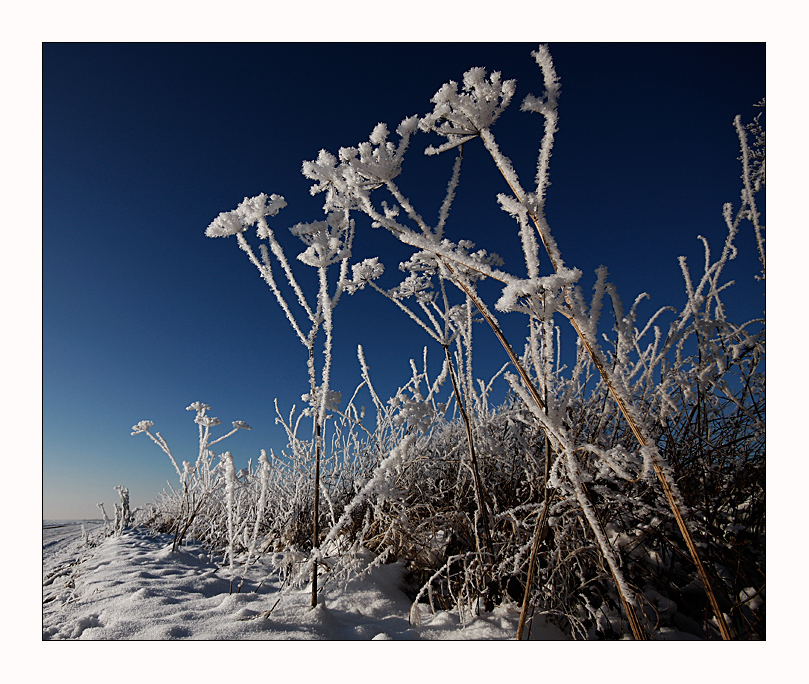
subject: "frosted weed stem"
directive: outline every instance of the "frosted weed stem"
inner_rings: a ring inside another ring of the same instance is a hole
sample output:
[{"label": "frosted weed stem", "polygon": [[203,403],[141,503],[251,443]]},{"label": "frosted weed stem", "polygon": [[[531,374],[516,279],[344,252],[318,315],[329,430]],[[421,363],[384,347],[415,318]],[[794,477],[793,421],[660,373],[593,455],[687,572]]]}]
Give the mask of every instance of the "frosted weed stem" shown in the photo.
[{"label": "frosted weed stem", "polygon": [[[616,387],[616,381],[611,372],[606,367],[596,349],[596,343],[585,334],[576,316],[578,308],[574,306],[569,285],[563,285],[562,290],[570,313],[567,317],[584,347],[589,355],[641,448],[650,448],[652,463],[656,475],[661,484],[664,494],[676,520],[704,586],[719,626],[723,639],[730,640],[731,637],[704,567],[679,505],[673,488],[659,462],[659,455],[642,430],[633,410],[628,405]],[[493,152],[489,145],[485,145],[492,155],[494,162],[517,199],[525,208],[533,222],[555,272],[559,273],[561,260],[558,246],[552,241],[544,215],[539,217],[526,200],[524,193],[518,191],[509,179],[510,174],[503,166],[502,156]],[[547,173],[547,166],[543,172]]]},{"label": "frosted weed stem", "polygon": [[469,417],[460,394],[450,354],[448,345],[443,345],[449,369],[450,376],[456,401],[464,422],[468,443],[468,447],[473,473],[477,500],[484,532],[484,541],[492,563],[495,557],[484,495],[483,485],[481,479],[475,449],[472,429]]}]

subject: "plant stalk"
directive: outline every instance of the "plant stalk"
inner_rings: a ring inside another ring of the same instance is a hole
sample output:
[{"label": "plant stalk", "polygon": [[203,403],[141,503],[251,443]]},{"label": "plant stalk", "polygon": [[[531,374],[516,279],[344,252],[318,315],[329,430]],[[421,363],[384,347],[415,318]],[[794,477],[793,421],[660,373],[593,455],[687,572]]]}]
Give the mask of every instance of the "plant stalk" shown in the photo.
[{"label": "plant stalk", "polygon": [[468,446],[475,484],[476,494],[484,532],[484,539],[490,558],[490,563],[494,561],[494,553],[484,495],[483,486],[479,471],[474,444],[472,429],[469,417],[460,394],[448,345],[443,345],[449,368],[450,376],[457,404],[463,418],[467,435]]},{"label": "plant stalk", "polygon": [[312,568],[312,588],[311,605],[313,608],[317,606],[317,594],[318,586],[317,579],[318,567],[317,554],[319,547],[319,528],[318,524],[319,514],[319,502],[320,494],[319,490],[320,468],[320,444],[321,428],[319,416],[316,419],[316,457],[315,468],[313,528],[313,552],[314,560]]},{"label": "plant stalk", "polygon": [[[653,453],[652,460],[653,468],[660,482],[667,500],[676,520],[704,586],[724,640],[731,640],[730,634],[696,547],[674,495],[673,490],[658,460],[657,455]],[[568,318],[582,343],[600,374],[623,416],[626,420],[641,448],[651,446],[631,414],[627,406],[616,390],[610,374],[603,364],[573,315]],[[558,273],[559,267],[540,224],[540,221],[521,196],[512,186],[502,168],[496,165],[514,194],[527,210],[545,248],[554,271]],[[563,290],[566,302],[572,314],[573,308],[568,287],[564,285]]]},{"label": "plant stalk", "polygon": [[540,544],[545,537],[547,532],[547,521],[549,516],[550,500],[546,489],[546,496],[542,512],[536,528],[526,581],[526,583],[516,637],[518,641],[522,641],[530,603],[530,594],[532,586],[538,552],[538,548]]}]

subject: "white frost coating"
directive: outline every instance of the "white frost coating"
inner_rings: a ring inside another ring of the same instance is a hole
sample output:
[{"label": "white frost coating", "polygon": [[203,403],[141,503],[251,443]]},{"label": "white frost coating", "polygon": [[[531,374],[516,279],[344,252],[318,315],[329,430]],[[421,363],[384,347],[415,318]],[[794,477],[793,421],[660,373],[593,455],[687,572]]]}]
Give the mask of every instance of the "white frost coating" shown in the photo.
[{"label": "white frost coating", "polygon": [[[765,159],[761,157],[758,167],[754,169],[754,165],[750,149],[748,144],[746,131],[741,122],[741,118],[738,114],[733,121],[739,138],[742,155],[741,159],[743,166],[742,178],[744,185],[741,195],[742,203],[742,211],[753,224],[762,267],[762,280],[766,275],[765,260],[764,239],[762,235],[763,226],[760,225],[760,215],[757,209],[755,198],[755,194],[765,182]],[[758,114],[750,128],[759,135],[760,145],[764,145],[764,133],[760,127]],[[759,106],[764,106],[762,101]],[[745,207],[749,208],[746,212]]]},{"label": "white frost coating", "polygon": [[105,528],[108,526],[110,521],[107,514],[105,510],[104,504],[105,503],[101,502],[97,504],[97,506],[101,511],[103,515],[104,522]]},{"label": "white frost coating", "polygon": [[572,450],[566,449],[564,454],[568,478],[571,482],[577,499],[599,544],[600,550],[609,565],[616,583],[627,602],[635,606],[639,607],[633,591],[629,587],[623,575],[617,558],[608,539],[605,535],[597,514],[585,493],[579,473],[580,469],[579,465]]},{"label": "white frost coating", "polygon": [[545,133],[538,158],[536,180],[536,210],[540,213],[544,212],[545,193],[550,184],[549,177],[549,163],[558,121],[557,107],[561,86],[547,45],[540,45],[537,51],[532,53],[543,74],[545,90],[541,99],[529,94],[522,103],[521,110],[538,112],[545,117]]},{"label": "white frost coating", "polygon": [[134,435],[149,431],[153,426],[155,422],[147,420],[143,420],[138,423],[132,427],[133,432],[130,435]]},{"label": "white frost coating", "polygon": [[195,422],[201,426],[209,428],[221,424],[221,420],[215,417],[203,415],[195,417]]},{"label": "white frost coating", "polygon": [[358,345],[358,358],[361,368],[361,376],[368,388],[377,409],[380,415],[384,412],[384,407],[371,382],[369,369],[364,355],[364,351],[361,345]]},{"label": "white frost coating", "polygon": [[[557,309],[564,305],[563,288],[574,284],[581,278],[582,272],[578,269],[561,268],[558,272],[548,276],[529,279],[521,279],[511,278],[503,289],[501,295],[494,307],[499,311],[528,311],[518,303],[520,298],[535,298],[534,305],[537,311],[544,311],[544,316],[549,316]],[[544,309],[540,300],[535,296],[544,294],[545,298]]]},{"label": "white frost coating", "polygon": [[531,203],[527,193],[522,187],[516,172],[509,158],[502,153],[499,148],[492,133],[487,129],[483,129],[480,134],[485,147],[501,172],[512,190],[520,201],[531,207]]},{"label": "white frost coating", "polygon": [[458,186],[460,178],[460,170],[463,156],[459,154],[453,166],[453,173],[447,187],[447,192],[439,213],[439,220],[434,232],[436,240],[440,240],[443,236],[444,227],[448,218],[450,208],[455,196],[455,192]]},{"label": "white frost coating", "polygon": [[590,336],[594,338],[597,336],[597,329],[606,290],[606,279],[608,275],[608,271],[606,267],[602,265],[596,269],[597,278],[593,290],[593,296],[591,301],[588,319],[588,331]]},{"label": "white frost coating", "polygon": [[197,401],[198,402],[194,402],[185,409],[188,411],[195,411],[199,413],[201,412],[203,413],[206,411],[210,410],[210,406],[201,402]]},{"label": "white frost coating", "polygon": [[357,149],[351,148],[345,149],[345,157],[341,149],[341,158],[349,163],[350,167],[367,181],[390,181],[400,174],[403,158],[409,144],[410,137],[416,128],[418,121],[418,117],[414,116],[403,121],[397,129],[400,139],[399,146],[387,141],[388,133],[386,125],[382,123],[378,124],[373,131],[368,142],[361,143]]},{"label": "white frost coating", "polygon": [[309,189],[312,195],[326,192],[324,207],[325,211],[359,209],[368,191],[390,182],[400,174],[402,162],[412,134],[417,130],[418,116],[412,116],[402,121],[396,131],[400,138],[398,146],[388,140],[388,129],[382,122],[374,128],[368,141],[361,143],[356,147],[341,147],[338,158],[323,149],[316,160],[303,162],[302,172],[305,177],[317,182]]},{"label": "white frost coating", "polygon": [[429,404],[425,402],[421,396],[410,398],[403,394],[400,394],[390,400],[391,406],[399,409],[393,419],[394,424],[399,425],[406,425],[411,429],[416,431],[425,432],[429,429],[432,424],[435,414],[434,408]]},{"label": "white frost coating", "polygon": [[230,569],[232,574],[234,567],[234,538],[235,534],[234,523],[235,492],[237,484],[235,468],[233,464],[233,458],[231,452],[226,452],[219,457],[224,466],[225,478],[225,486],[227,510],[228,542],[228,554],[230,561]]},{"label": "white frost coating", "polygon": [[321,392],[318,419],[319,425],[323,425],[326,417],[327,409],[331,402],[340,400],[341,393],[336,392],[332,393],[329,389],[331,364],[332,360],[333,326],[333,303],[328,293],[327,272],[325,267],[320,267],[318,271],[320,287],[319,292],[319,307],[322,312],[325,337],[323,352],[324,362],[321,371]]},{"label": "white frost coating", "polygon": [[221,213],[206,229],[206,236],[211,237],[224,237],[240,233],[258,222],[266,216],[274,216],[287,205],[284,197],[274,194],[269,197],[263,193],[257,196],[250,198],[245,197],[235,210]]},{"label": "white frost coating", "polygon": [[[272,230],[264,223],[261,227],[266,229],[266,235],[258,237],[267,239],[273,254],[280,263],[289,282],[296,294],[297,300],[311,321],[314,315],[306,300],[302,290],[296,280],[286,257]],[[271,273],[270,260],[266,245],[261,244],[261,250],[264,269]],[[248,251],[248,257],[252,253]],[[262,271],[260,265],[258,270]],[[243,236],[239,237],[244,240]],[[246,246],[246,239],[244,243]]]},{"label": "white frost coating", "polygon": [[[584,444],[580,449],[596,455],[600,459],[622,479],[633,482],[646,478],[651,471],[651,456],[647,446],[641,449],[641,458],[627,452],[625,448],[619,445],[608,450],[603,450],[592,444]],[[625,468],[627,464],[641,471],[635,476]]]},{"label": "white frost coating", "polygon": [[328,216],[326,221],[316,221],[309,223],[300,223],[290,228],[290,232],[298,237],[308,246],[306,250],[298,255],[298,259],[308,265],[319,268],[324,268],[339,261],[350,257],[350,249],[348,245],[348,240],[350,229],[350,223],[343,212],[331,212]]},{"label": "white frost coating", "polygon": [[251,426],[243,421],[232,421],[233,429],[229,432],[213,441],[209,442],[207,446],[209,447],[231,436],[241,429],[252,430]]},{"label": "white frost coating", "polygon": [[389,294],[395,300],[402,300],[414,297],[421,301],[432,301],[435,295],[432,291],[432,283],[428,275],[411,272],[399,285],[392,289]]},{"label": "white frost coating", "polygon": [[[247,559],[245,563],[245,569],[241,579],[243,581],[256,547],[261,523],[264,516],[269,485],[270,473],[271,465],[267,456],[266,450],[261,449],[259,458],[260,476],[260,492],[257,505],[256,516],[252,535],[249,546]],[[238,589],[241,590],[241,582]]]},{"label": "white frost coating", "polygon": [[[249,259],[257,268],[264,281],[268,284],[296,334],[305,347],[307,340],[279,289],[274,278],[268,251],[266,245],[262,244],[258,247],[262,255],[262,262],[259,262],[250,246],[241,234],[237,236],[241,249],[247,254]],[[314,314],[302,294],[296,280],[292,277],[287,264],[285,267],[301,303],[310,319],[314,320]],[[284,265],[287,262],[284,257]]]},{"label": "white frost coating", "polygon": [[559,455],[552,466],[548,483],[555,488],[565,488],[562,469],[563,464],[566,477],[596,539],[603,554],[609,565],[616,582],[627,601],[636,606],[636,600],[621,571],[619,563],[609,542],[601,528],[597,515],[584,491],[580,475],[581,468],[575,456],[575,450],[563,428],[540,408],[521,384],[518,377],[510,373],[505,376],[512,388],[525,403],[556,444]]},{"label": "white frost coating", "polygon": [[[344,166],[333,154],[321,149],[315,161],[304,161],[302,165],[302,172],[305,177],[317,182],[310,187],[310,194],[315,195],[322,192],[326,193],[324,207],[326,211],[337,209],[352,209],[357,207],[351,188],[344,177]],[[341,154],[345,151],[347,156],[351,150],[344,149]]]},{"label": "white frost coating", "polygon": [[563,427],[552,420],[552,417],[544,412],[521,383],[519,376],[509,373],[505,373],[504,377],[512,389],[520,398],[528,408],[548,435],[553,438],[553,443],[560,445],[566,444],[568,440]]},{"label": "white frost coating", "polygon": [[538,245],[533,227],[529,224],[529,218],[527,208],[515,198],[511,196],[503,194],[498,194],[497,198],[503,210],[507,212],[517,220],[520,227],[519,231],[526,263],[529,279],[535,278],[539,276],[539,268]]},{"label": "white frost coating", "polygon": [[415,441],[416,435],[412,433],[407,435],[403,439],[378,466],[369,480],[362,489],[358,492],[347,506],[339,520],[332,528],[326,538],[322,543],[322,547],[334,541],[342,528],[351,518],[351,514],[354,509],[375,493],[378,497],[380,506],[390,495],[390,486],[386,483],[390,472],[398,472],[401,468],[408,450]]},{"label": "white frost coating", "polygon": [[431,297],[425,292],[430,286],[429,282],[425,279],[416,275],[411,274],[397,287],[389,291],[385,291],[374,283],[370,282],[371,287],[394,303],[428,334],[440,343],[440,337],[423,321],[405,305],[403,304],[402,300],[412,296],[416,297],[423,309],[427,310],[423,302]]},{"label": "white frost coating", "polygon": [[342,393],[334,390],[326,389],[324,399],[323,385],[316,388],[314,396],[311,392],[302,395],[301,399],[309,404],[310,408],[306,410],[308,415],[313,415],[312,412],[316,410],[322,405],[326,411],[333,411],[337,410],[342,399]]},{"label": "white frost coating", "polygon": [[429,155],[436,154],[453,148],[477,136],[485,129],[491,127],[510,102],[516,89],[516,80],[501,81],[500,72],[495,72],[486,80],[485,69],[478,67],[467,71],[464,75],[463,87],[459,93],[457,83],[453,81],[444,84],[431,100],[435,105],[434,110],[419,121],[419,127],[424,131],[437,133],[447,138],[448,142],[436,148],[430,146],[425,152]]},{"label": "white frost coating", "polygon": [[359,263],[352,266],[352,281],[348,283],[343,287],[351,294],[359,290],[364,289],[365,285],[379,278],[384,272],[384,265],[379,263],[378,256],[370,259],[366,259]]},{"label": "white frost coating", "polygon": [[386,181],[385,186],[391,193],[398,203],[405,211],[410,219],[413,220],[423,233],[433,238],[432,232],[424,220],[412,205],[410,201],[404,196],[396,185],[390,181]]},{"label": "white frost coating", "polygon": [[146,434],[166,453],[179,476],[182,477],[182,472],[177,464],[169,447],[165,440],[158,431],[155,436],[151,434],[150,430],[154,424],[152,421],[144,420],[133,426],[132,436],[142,433]]}]

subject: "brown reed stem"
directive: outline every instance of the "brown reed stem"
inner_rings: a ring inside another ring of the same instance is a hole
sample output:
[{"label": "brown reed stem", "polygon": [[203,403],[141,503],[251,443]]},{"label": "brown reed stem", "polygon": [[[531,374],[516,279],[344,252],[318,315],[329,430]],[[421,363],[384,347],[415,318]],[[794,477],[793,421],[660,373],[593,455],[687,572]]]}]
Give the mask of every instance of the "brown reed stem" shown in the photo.
[{"label": "brown reed stem", "polygon": [[319,548],[319,527],[318,523],[319,513],[319,490],[320,468],[320,442],[321,428],[319,416],[316,419],[316,452],[315,475],[314,509],[313,520],[313,555],[315,556],[312,568],[312,588],[311,605],[313,608],[317,606],[317,579],[318,563],[316,555]]},{"label": "brown reed stem", "polygon": [[458,276],[444,257],[437,255],[443,264],[453,277],[453,281],[457,286],[461,288],[474,304],[484,319],[490,326],[497,337],[526,386],[532,397],[540,408],[545,409],[545,403],[540,397],[537,389],[519,360],[502,331],[496,323],[487,312],[477,296],[466,285]]},{"label": "brown reed stem", "polygon": [[[518,641],[522,640],[530,604],[530,595],[535,569],[539,545],[545,537],[547,532],[547,521],[549,516],[550,498],[546,488],[546,495],[542,512],[536,528],[529,565],[528,572],[516,637]],[[546,436],[546,446],[549,444]]]},{"label": "brown reed stem", "polygon": [[[730,634],[698,552],[667,477],[659,463],[657,454],[652,454],[653,468],[660,482],[667,500],[676,520],[704,586],[717,621],[723,640],[731,640]],[[616,390],[610,374],[602,363],[598,355],[576,321],[568,286],[562,286],[565,299],[571,314],[568,318],[582,343],[600,374],[623,416],[626,420],[641,448],[649,446],[649,442],[632,416],[628,408]],[[532,220],[545,248],[554,271],[558,273],[559,267],[540,224],[541,222],[522,197],[513,188],[505,171],[494,161],[515,196],[526,209]]]},{"label": "brown reed stem", "polygon": [[494,553],[484,496],[484,492],[477,461],[471,424],[469,417],[460,394],[448,345],[443,345],[447,361],[449,365],[449,372],[457,404],[461,413],[466,429],[470,458],[472,465],[477,501],[484,533],[484,541],[490,557],[490,562],[494,561]]}]

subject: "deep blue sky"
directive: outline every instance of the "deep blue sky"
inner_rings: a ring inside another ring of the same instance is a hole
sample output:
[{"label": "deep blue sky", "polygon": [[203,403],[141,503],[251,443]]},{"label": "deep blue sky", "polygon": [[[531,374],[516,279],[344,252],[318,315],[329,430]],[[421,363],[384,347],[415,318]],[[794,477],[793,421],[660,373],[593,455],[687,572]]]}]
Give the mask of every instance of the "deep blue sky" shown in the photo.
[{"label": "deep blue sky", "polygon": [[[430,112],[432,95],[446,80],[460,81],[466,69],[479,65],[517,79],[517,96],[492,131],[528,187],[532,185],[542,119],[518,110],[525,94],[542,94],[541,74],[530,54],[537,44],[44,44],[43,59],[43,518],[96,517],[100,500],[111,512],[118,484],[128,485],[134,506],[148,501],[175,476],[167,457],[144,435],[129,436],[132,424],[150,418],[181,459],[195,458],[196,427],[186,405],[203,400],[226,425],[239,418],[254,426],[223,443],[242,467],[263,448],[279,450],[286,444],[271,403],[276,396],[285,414],[307,389],[305,354],[270,292],[232,238],[212,240],[203,231],[219,213],[260,192],[284,194],[289,205],[272,223],[304,283],[315,285],[313,270],[294,260],[302,245],[285,228],[322,217],[321,199],[308,196],[309,182],[300,173],[302,161],[364,141],[379,121],[393,130],[405,116]],[[594,268],[604,263],[627,303],[643,290],[653,295],[647,311],[683,301],[677,256],[687,255],[694,270],[702,263],[700,233],[719,251],[725,234],[721,211],[724,201],[738,205],[740,168],[733,118],[753,119],[753,104],[765,95],[764,44],[549,44],[562,84],[560,127],[552,159],[547,212],[565,262],[584,271],[583,286],[590,290]],[[336,350],[332,387],[350,395],[360,378],[355,346],[363,344],[377,390],[385,399],[410,377],[408,358],[419,358],[428,338],[390,304],[368,290],[342,300],[335,313]],[[452,240],[467,238],[505,257],[507,270],[523,273],[514,222],[497,207],[495,195],[508,190],[477,144],[466,145],[461,188],[446,230]],[[435,220],[453,157],[426,158],[420,153],[435,138],[416,135],[399,183],[428,221]],[[746,320],[763,312],[762,288],[751,277],[759,269],[752,236],[746,231],[739,240],[741,254],[727,274],[738,279],[730,313]],[[393,285],[405,253],[387,236],[360,220],[354,260],[378,255],[387,267],[385,286]],[[487,379],[505,360],[487,328],[476,334],[476,375]],[[504,321],[518,346],[523,319]],[[430,357],[438,369],[441,349],[430,346]]]}]

